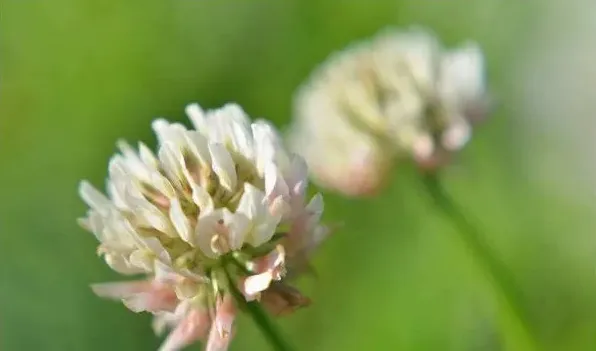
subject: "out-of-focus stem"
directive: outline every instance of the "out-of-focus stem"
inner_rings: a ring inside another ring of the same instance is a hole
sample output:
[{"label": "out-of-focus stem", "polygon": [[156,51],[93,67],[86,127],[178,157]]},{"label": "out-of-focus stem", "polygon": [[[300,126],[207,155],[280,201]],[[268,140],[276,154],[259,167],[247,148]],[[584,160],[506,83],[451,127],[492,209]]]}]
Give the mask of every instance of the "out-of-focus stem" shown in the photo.
[{"label": "out-of-focus stem", "polygon": [[480,231],[470,222],[468,218],[447,193],[442,186],[437,174],[428,174],[421,176],[426,189],[435,204],[452,223],[459,234],[460,239],[471,253],[480,268],[486,275],[498,296],[501,306],[508,314],[512,322],[516,323],[521,337],[524,338],[524,350],[538,350],[538,342],[532,330],[527,311],[523,308],[522,295],[516,283],[513,275],[504,262],[499,259],[497,255],[485,241]]}]

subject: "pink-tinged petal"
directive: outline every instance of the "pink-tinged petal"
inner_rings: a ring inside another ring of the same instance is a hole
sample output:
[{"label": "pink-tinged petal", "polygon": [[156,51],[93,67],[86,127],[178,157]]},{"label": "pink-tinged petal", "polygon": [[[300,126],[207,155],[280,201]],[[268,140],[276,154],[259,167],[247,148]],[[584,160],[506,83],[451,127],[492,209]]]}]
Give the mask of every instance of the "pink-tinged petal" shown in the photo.
[{"label": "pink-tinged petal", "polygon": [[190,300],[183,300],[178,304],[173,312],[166,311],[162,312],[155,313],[152,323],[152,328],[155,333],[159,336],[163,334],[167,329],[171,329],[177,326],[189,313],[192,309],[192,305]]},{"label": "pink-tinged petal", "polygon": [[277,245],[275,249],[265,256],[255,260],[255,273],[261,273],[269,271],[273,272],[277,272],[282,268],[285,261],[285,248],[281,245]]},{"label": "pink-tinged petal", "polygon": [[137,313],[145,311],[154,313],[161,311],[173,311],[178,302],[175,292],[170,286],[154,281],[134,281],[130,282],[121,282],[96,284],[92,285],[92,290],[100,297],[117,300],[121,300],[126,307]]},{"label": "pink-tinged petal", "polygon": [[455,123],[444,131],[441,137],[441,143],[443,147],[447,150],[452,151],[457,151],[464,147],[468,142],[472,135],[472,130],[470,125],[464,121],[460,123]]},{"label": "pink-tinged petal", "polygon": [[270,163],[265,164],[264,171],[265,193],[267,197],[271,200],[279,196],[284,196],[284,197],[289,195],[289,190],[288,186],[285,181],[278,168],[275,164],[270,162]]},{"label": "pink-tinged petal", "polygon": [[191,309],[187,315],[168,336],[162,345],[160,346],[159,351],[177,351],[193,343],[198,340],[202,339],[206,336],[209,326],[210,319],[207,312]]},{"label": "pink-tinged petal", "polygon": [[302,157],[295,155],[293,155],[291,159],[289,169],[285,177],[289,188],[292,190],[293,195],[299,196],[303,195],[308,185],[308,167],[306,163]]},{"label": "pink-tinged petal", "polygon": [[240,285],[240,289],[248,301],[254,300],[259,298],[260,293],[268,288],[272,281],[280,280],[285,273],[285,248],[281,245],[277,245],[275,250],[271,251],[269,254],[254,261],[254,270],[257,274],[249,276],[241,280]]},{"label": "pink-tinged petal", "polygon": [[312,168],[313,174],[316,174],[318,180],[323,186],[335,189],[347,196],[358,197],[374,196],[382,189],[388,175],[388,164],[384,164],[382,160],[366,155],[359,156],[356,154],[346,168],[341,171],[334,169],[329,169],[326,165],[318,164],[313,164]]},{"label": "pink-tinged petal", "polygon": [[169,283],[173,284],[179,281],[182,277],[176,273],[174,271],[171,266],[165,264],[159,261],[155,260],[154,263],[154,274],[155,274],[154,278],[156,282],[163,283]]},{"label": "pink-tinged petal", "polygon": [[269,213],[273,216],[282,218],[286,216],[291,213],[291,207],[284,199],[281,195],[269,201],[268,206]]},{"label": "pink-tinged petal", "polygon": [[135,312],[141,312],[145,311],[153,313],[164,311],[173,311],[176,307],[178,303],[178,299],[174,290],[166,286],[153,286],[152,290],[148,292],[139,294],[123,300],[124,305],[131,310]]},{"label": "pink-tinged petal", "polygon": [[415,139],[412,146],[413,155],[415,159],[426,159],[431,157],[435,153],[436,149],[435,143],[431,135],[427,134],[423,134]]},{"label": "pink-tinged petal", "polygon": [[117,282],[112,282],[93,284],[91,286],[92,291],[98,296],[104,298],[119,300],[126,298],[134,294],[149,290],[151,283],[145,280],[138,280],[140,281]]},{"label": "pink-tinged petal", "polygon": [[232,296],[226,295],[223,299],[218,302],[215,319],[213,322],[205,350],[208,351],[223,351],[227,350],[233,334],[233,325],[236,314],[236,309]]},{"label": "pink-tinged petal", "polygon": [[170,290],[163,290],[154,292],[137,294],[129,298],[123,300],[123,304],[130,310],[136,313],[147,312],[155,313],[165,311],[170,311],[174,310],[178,301],[176,294]]}]

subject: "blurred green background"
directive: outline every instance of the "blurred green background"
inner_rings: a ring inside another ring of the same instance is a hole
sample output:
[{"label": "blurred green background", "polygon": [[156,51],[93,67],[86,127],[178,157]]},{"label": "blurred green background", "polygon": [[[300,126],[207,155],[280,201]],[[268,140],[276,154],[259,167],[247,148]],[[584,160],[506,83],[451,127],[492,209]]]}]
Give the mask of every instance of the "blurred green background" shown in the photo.
[{"label": "blurred green background", "polygon": [[[522,149],[532,137],[547,142],[532,129],[519,128],[523,105],[515,91],[519,77],[510,70],[517,61],[525,59],[523,50],[541,31],[540,20],[549,2],[484,0],[334,1],[308,0],[280,1],[150,0],[102,1],[89,0],[3,0],[0,4],[0,190],[0,350],[155,350],[161,341],[150,330],[150,316],[131,313],[120,304],[96,298],[88,287],[89,283],[122,279],[95,256],[95,238],[78,227],[75,220],[87,210],[77,194],[78,181],[85,177],[101,188],[117,138],[156,144],[149,125],[155,116],[184,121],[183,107],[194,100],[206,107],[216,107],[231,100],[240,103],[250,115],[271,118],[280,128],[288,124],[293,91],[320,61],[353,40],[365,38],[387,25],[405,26],[420,24],[434,29],[448,46],[470,38],[478,41],[486,52],[491,88],[501,104],[493,119],[476,132],[475,139],[445,174],[448,191],[484,229],[487,240],[513,270],[521,286],[536,334],[546,350],[596,350],[595,201],[565,195],[565,181],[556,188],[534,180],[532,158]],[[315,301],[311,307],[279,321],[284,332],[300,350],[524,350],[516,335],[503,323],[496,296],[451,227],[425,197],[412,166],[404,164],[396,167],[395,180],[378,199],[350,200],[327,193],[325,221],[345,224],[316,255],[317,278],[307,277],[300,283]],[[248,319],[242,318],[231,350],[267,350],[267,345]]]}]

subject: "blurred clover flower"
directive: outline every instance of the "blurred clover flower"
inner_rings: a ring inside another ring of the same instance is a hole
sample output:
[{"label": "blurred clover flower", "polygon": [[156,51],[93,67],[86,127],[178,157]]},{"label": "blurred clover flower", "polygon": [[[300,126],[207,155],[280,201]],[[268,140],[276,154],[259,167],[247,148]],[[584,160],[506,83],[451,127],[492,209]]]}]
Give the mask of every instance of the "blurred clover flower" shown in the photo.
[{"label": "blurred clover flower", "polygon": [[444,164],[451,153],[460,150],[471,138],[472,124],[486,116],[487,98],[485,90],[483,54],[475,43],[467,43],[455,50],[445,51],[431,33],[417,27],[407,31],[389,30],[382,31],[369,41],[359,43],[331,56],[299,90],[295,99],[295,116],[289,137],[292,147],[305,158],[316,182],[349,195],[362,195],[374,193],[381,187],[395,159],[411,156],[421,167],[432,170]]},{"label": "blurred clover flower", "polygon": [[94,233],[100,243],[98,252],[112,269],[124,275],[145,274],[147,278],[132,281],[97,284],[91,287],[99,296],[123,301],[128,308],[136,312],[146,311],[154,314],[154,329],[159,334],[167,328],[173,328],[160,350],[178,350],[197,340],[206,340],[206,350],[226,350],[233,331],[233,321],[239,307],[246,301],[258,301],[274,314],[282,314],[308,304],[309,300],[284,282],[287,269],[303,267],[310,253],[328,233],[327,228],[318,223],[324,207],[319,193],[306,203],[307,169],[303,159],[285,151],[274,127],[262,120],[251,123],[239,105],[228,104],[219,109],[205,112],[195,103],[185,109],[196,129],[190,131],[182,125],[159,119],[152,123],[160,145],[156,156],[141,142],[137,151],[123,141],[118,144],[121,152],[110,159],[106,197],[86,182],[80,184],[80,195],[90,207],[87,217],[80,220],[83,227]]}]

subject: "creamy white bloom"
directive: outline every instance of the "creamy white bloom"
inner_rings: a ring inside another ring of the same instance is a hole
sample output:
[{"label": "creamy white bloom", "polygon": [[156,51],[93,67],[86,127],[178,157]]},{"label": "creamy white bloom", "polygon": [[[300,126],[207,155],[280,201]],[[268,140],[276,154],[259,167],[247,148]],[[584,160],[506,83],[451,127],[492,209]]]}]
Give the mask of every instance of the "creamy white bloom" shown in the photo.
[{"label": "creamy white bloom", "polygon": [[352,195],[371,193],[380,187],[394,158],[409,154],[422,165],[432,166],[445,154],[461,149],[471,137],[472,123],[485,113],[486,98],[483,54],[475,43],[467,43],[454,50],[445,50],[431,33],[417,27],[407,31],[385,30],[370,40],[352,45],[344,51],[334,54],[317,69],[297,93],[295,100],[295,116],[290,136],[293,149],[305,158],[313,175],[321,184]]},{"label": "creamy white bloom", "polygon": [[233,285],[250,300],[259,299],[272,283],[284,279],[286,262],[303,262],[305,252],[310,252],[328,232],[319,222],[323,207],[320,194],[306,203],[307,171],[305,162],[299,157],[286,151],[275,128],[264,120],[251,122],[239,105],[228,104],[217,110],[205,111],[197,104],[190,104],[186,110],[195,130],[159,118],[152,123],[159,145],[156,155],[141,142],[137,150],[122,141],[118,142],[121,153],[113,156],[109,163],[109,176],[106,185],[108,196],[102,194],[87,182],[81,182],[79,192],[90,208],[87,216],[79,221],[85,228],[94,233],[100,243],[98,251],[112,268],[122,274],[147,274],[147,280],[93,285],[93,289],[100,296],[121,300],[134,312],[148,311],[156,315],[156,331],[169,327],[175,328],[164,344],[162,350],[176,350],[198,339],[208,337],[207,349],[226,349],[235,310],[231,296]]}]

